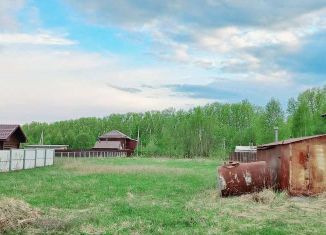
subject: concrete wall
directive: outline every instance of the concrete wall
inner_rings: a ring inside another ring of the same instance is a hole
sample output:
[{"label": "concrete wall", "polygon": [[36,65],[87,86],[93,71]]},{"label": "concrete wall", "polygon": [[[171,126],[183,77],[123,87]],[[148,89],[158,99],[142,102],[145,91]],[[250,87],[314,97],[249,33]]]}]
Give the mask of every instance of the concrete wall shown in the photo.
[{"label": "concrete wall", "polygon": [[11,150],[0,150],[0,172],[6,172],[33,168],[37,167],[41,167],[53,165],[54,157],[54,149],[15,149]]}]

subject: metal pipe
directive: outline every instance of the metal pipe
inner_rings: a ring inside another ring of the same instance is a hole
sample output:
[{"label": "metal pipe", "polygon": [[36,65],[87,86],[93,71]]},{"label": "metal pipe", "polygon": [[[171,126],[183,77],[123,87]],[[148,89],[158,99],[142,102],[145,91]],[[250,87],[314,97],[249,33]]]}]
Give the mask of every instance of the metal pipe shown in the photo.
[{"label": "metal pipe", "polygon": [[279,140],[279,128],[278,127],[274,127],[275,137],[275,142],[278,142]]}]

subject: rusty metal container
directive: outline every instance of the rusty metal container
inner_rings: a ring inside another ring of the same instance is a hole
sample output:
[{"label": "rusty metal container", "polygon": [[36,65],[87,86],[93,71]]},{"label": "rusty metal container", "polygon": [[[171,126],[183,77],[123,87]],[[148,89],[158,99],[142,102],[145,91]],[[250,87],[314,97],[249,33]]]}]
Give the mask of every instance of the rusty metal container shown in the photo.
[{"label": "rusty metal container", "polygon": [[269,171],[271,182],[274,189],[283,191],[287,191],[289,195],[296,196],[300,196],[302,195],[307,196],[314,195],[326,192],[326,135],[319,135],[315,136],[311,136],[291,139],[264,145],[258,146],[257,153],[257,159],[260,161],[266,161]]},{"label": "rusty metal container", "polygon": [[270,175],[265,161],[257,161],[259,162],[244,163],[234,162],[230,162],[218,168],[219,182],[219,189],[222,197],[233,196],[260,191],[264,189],[271,186]]}]

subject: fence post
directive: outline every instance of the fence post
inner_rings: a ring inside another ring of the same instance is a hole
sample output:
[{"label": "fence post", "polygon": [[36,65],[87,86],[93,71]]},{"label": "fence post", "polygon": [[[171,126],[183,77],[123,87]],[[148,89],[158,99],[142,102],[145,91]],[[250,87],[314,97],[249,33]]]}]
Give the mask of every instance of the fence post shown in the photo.
[{"label": "fence post", "polygon": [[12,149],[10,149],[9,162],[9,173],[12,169]]},{"label": "fence post", "polygon": [[26,149],[22,150],[24,151],[23,160],[23,169],[25,169],[26,153]]},{"label": "fence post", "polygon": [[46,166],[47,152],[46,148],[45,150],[44,155],[44,168]]},{"label": "fence post", "polygon": [[35,149],[35,155],[34,168],[38,167],[37,166],[37,149]]}]

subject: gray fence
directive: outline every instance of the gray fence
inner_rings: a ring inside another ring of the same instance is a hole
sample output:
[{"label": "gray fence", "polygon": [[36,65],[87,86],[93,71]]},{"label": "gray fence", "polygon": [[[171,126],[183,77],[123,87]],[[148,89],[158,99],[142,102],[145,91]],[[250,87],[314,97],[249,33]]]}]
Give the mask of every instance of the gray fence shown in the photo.
[{"label": "gray fence", "polygon": [[16,171],[17,170],[29,169],[37,167],[41,167],[53,165],[54,157],[54,149],[14,149],[12,150],[0,150],[0,172]]},{"label": "gray fence", "polygon": [[58,150],[60,151],[55,151],[55,156],[58,157],[77,158],[81,158],[81,157],[85,158],[104,157],[124,157],[128,156],[128,151],[88,151],[90,150],[84,151],[76,151],[62,150]]}]

